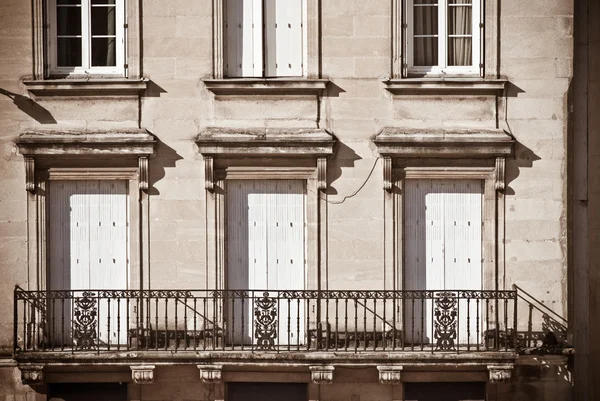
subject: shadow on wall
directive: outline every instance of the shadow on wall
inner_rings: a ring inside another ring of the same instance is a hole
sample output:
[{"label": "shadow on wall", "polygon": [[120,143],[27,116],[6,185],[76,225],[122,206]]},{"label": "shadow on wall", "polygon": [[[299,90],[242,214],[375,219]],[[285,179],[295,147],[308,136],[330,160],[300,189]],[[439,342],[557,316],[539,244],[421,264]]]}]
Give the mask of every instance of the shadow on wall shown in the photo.
[{"label": "shadow on wall", "polygon": [[152,196],[155,195],[160,195],[160,192],[155,188],[155,184],[165,176],[165,168],[172,168],[176,167],[176,162],[183,159],[175,150],[159,140],[156,146],[156,157],[150,160],[149,185],[148,194]]},{"label": "shadow on wall", "polygon": [[333,157],[328,161],[327,172],[327,181],[329,184],[326,190],[326,195],[337,195],[338,191],[335,187],[335,181],[342,176],[342,168],[353,168],[356,161],[362,158],[356,154],[353,149],[349,147],[340,141],[337,141],[333,149]]},{"label": "shadow on wall", "polygon": [[41,124],[56,124],[57,122],[48,110],[41,106],[35,101],[28,97],[11,92],[4,89],[0,88],[0,94],[12,99],[13,103],[18,107],[18,109],[37,121]]},{"label": "shadow on wall", "polygon": [[531,150],[517,141],[515,144],[515,155],[514,159],[507,159],[506,164],[506,185],[505,195],[515,195],[515,191],[509,186],[520,174],[520,170],[523,168],[531,168],[534,162],[542,159]]},{"label": "shadow on wall", "polygon": [[151,80],[147,82],[147,86],[146,89],[143,94],[143,97],[161,97],[162,93],[167,93],[167,91],[155,83],[155,82]]}]

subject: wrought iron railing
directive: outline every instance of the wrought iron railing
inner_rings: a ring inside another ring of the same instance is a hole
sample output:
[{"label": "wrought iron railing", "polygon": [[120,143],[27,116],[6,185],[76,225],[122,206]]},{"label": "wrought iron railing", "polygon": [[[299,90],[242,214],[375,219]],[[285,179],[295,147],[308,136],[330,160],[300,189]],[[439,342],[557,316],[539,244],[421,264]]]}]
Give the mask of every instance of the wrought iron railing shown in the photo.
[{"label": "wrought iron railing", "polygon": [[75,352],[99,352],[134,350],[157,351],[219,350],[224,351],[281,352],[344,351],[351,352],[378,351],[385,352],[408,351],[447,352],[487,351],[510,351],[516,347],[517,308],[516,291],[473,291],[469,290],[435,291],[336,291],[210,290],[95,290],[27,291],[16,287],[14,295],[14,339],[15,353],[52,351]]}]

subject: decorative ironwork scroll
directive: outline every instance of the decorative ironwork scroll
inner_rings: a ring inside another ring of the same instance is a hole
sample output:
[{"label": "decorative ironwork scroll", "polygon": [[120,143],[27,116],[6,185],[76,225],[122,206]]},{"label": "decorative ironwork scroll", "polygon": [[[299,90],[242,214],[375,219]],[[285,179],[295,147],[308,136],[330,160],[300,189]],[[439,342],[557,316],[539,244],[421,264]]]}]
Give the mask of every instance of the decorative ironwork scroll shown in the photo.
[{"label": "decorative ironwork scroll", "polygon": [[73,328],[73,337],[74,343],[77,349],[82,349],[86,350],[93,349],[97,344],[97,337],[96,328],[98,323],[97,320],[97,301],[93,292],[84,292],[83,297],[74,299]]},{"label": "decorative ironwork scroll", "polygon": [[436,341],[436,350],[455,350],[455,341],[457,338],[457,307],[458,303],[457,296],[454,292],[440,292],[435,294],[434,309],[435,320],[434,323],[434,337]]},{"label": "decorative ironwork scroll", "polygon": [[254,313],[255,319],[255,336],[257,349],[264,350],[275,350],[275,343],[277,336],[277,300],[274,298],[269,298],[269,292],[264,292],[262,298],[258,298],[255,303]]}]

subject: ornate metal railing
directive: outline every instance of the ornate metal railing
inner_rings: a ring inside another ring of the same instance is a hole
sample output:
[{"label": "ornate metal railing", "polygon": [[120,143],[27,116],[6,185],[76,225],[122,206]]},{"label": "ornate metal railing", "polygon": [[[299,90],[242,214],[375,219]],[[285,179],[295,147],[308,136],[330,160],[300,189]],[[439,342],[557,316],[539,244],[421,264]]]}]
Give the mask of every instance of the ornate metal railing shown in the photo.
[{"label": "ornate metal railing", "polygon": [[345,351],[349,352],[372,351],[390,352],[403,351],[452,352],[513,350],[516,344],[517,308],[517,291],[309,291],[234,290],[102,290],[27,291],[16,287],[14,294],[14,353],[52,351],[75,352],[99,352],[133,350],[156,351],[218,350],[225,351],[280,352]]}]

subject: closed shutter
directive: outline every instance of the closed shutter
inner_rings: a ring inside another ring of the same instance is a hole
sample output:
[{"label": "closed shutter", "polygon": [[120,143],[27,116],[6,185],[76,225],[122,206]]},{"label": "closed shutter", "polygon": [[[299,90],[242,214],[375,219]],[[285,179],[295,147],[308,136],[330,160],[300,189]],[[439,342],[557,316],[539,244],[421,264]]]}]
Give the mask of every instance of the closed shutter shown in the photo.
[{"label": "closed shutter", "polygon": [[[128,272],[128,198],[126,181],[83,180],[81,181],[51,181],[49,188],[49,262],[49,289],[54,290],[73,290],[126,289]],[[98,318],[101,324],[100,333],[100,340],[104,342],[124,342],[126,333],[122,329],[119,334],[121,338],[117,339],[117,317],[124,319],[126,315],[123,302],[118,312],[116,302],[111,302],[110,310],[111,318],[111,328],[105,328],[101,323],[107,323],[109,309],[107,300],[101,300],[98,306]],[[70,310],[65,312],[65,316],[70,317]],[[59,309],[56,313],[63,313]]]},{"label": "closed shutter", "polygon": [[[304,182],[300,180],[229,180],[227,187],[227,228],[228,232],[227,253],[228,260],[227,275],[227,284],[229,289],[280,290],[304,289]],[[233,330],[231,341],[249,343],[252,337],[253,310],[250,302],[237,301],[229,311],[230,326]],[[289,339],[294,345],[298,340],[298,331],[303,335],[303,327],[297,326],[297,317],[304,323],[304,309],[295,302],[289,304],[283,299],[279,305],[279,321],[280,345],[288,342],[287,330],[289,322],[291,333]],[[257,296],[263,295],[258,291]],[[242,328],[242,314],[244,323]]]},{"label": "closed shutter", "polygon": [[262,0],[227,0],[226,5],[227,65],[226,69],[228,77],[261,77],[263,68],[263,41]]},{"label": "closed shutter", "polygon": [[265,0],[266,14],[265,34],[266,36],[266,76],[303,76],[303,0]]},{"label": "closed shutter", "polygon": [[[483,184],[481,180],[459,180],[423,179],[421,180],[406,180],[404,194],[405,216],[404,214],[405,240],[404,286],[406,290],[476,290],[481,289],[482,206],[483,194]],[[432,325],[432,301],[427,301],[423,310],[420,300],[413,305],[410,300],[405,308],[406,323],[410,328],[407,332],[409,341],[431,341]],[[459,328],[461,342],[466,342],[466,319],[462,318]],[[471,305],[471,338],[476,332],[475,305]],[[459,308],[466,314],[466,301],[461,301]],[[421,333],[421,318],[426,322]],[[412,325],[413,317],[415,320],[414,331]]]}]

